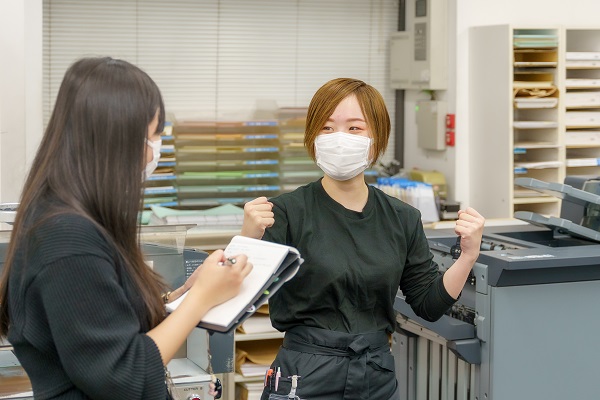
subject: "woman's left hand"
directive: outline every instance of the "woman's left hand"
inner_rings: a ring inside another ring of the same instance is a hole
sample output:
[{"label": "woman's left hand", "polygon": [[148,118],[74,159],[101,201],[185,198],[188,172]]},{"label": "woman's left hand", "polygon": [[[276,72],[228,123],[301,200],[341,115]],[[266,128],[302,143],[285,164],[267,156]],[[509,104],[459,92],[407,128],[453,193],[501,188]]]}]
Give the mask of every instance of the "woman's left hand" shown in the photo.
[{"label": "woman's left hand", "polygon": [[461,237],[461,253],[460,258],[467,259],[473,263],[478,259],[485,220],[475,209],[469,207],[465,210],[460,210],[458,213],[458,219],[456,222],[455,233]]},{"label": "woman's left hand", "polygon": [[199,268],[200,270],[199,266],[186,281],[183,285],[176,289],[172,291],[169,295],[167,302],[169,303],[176,300],[190,289],[197,278],[199,274]]}]

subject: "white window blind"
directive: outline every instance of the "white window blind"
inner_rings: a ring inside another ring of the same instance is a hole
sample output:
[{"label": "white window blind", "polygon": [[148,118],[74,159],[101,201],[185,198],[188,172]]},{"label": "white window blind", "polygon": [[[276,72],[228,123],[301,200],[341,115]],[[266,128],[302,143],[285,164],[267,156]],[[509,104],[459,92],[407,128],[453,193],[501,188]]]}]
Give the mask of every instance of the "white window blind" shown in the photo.
[{"label": "white window blind", "polygon": [[[394,90],[389,88],[388,42],[390,33],[397,30],[398,0],[390,0],[97,0],[44,0],[44,96],[45,122],[48,117],[64,72],[73,61],[84,56],[109,56],[125,59],[143,68],[157,82],[164,96],[167,112],[174,116],[214,119],[250,118],[258,104],[282,107],[307,107],[314,92],[328,80],[338,77],[352,77],[364,80],[378,89],[384,97],[391,113],[394,109]],[[385,159],[390,160],[394,145],[392,136]]]}]

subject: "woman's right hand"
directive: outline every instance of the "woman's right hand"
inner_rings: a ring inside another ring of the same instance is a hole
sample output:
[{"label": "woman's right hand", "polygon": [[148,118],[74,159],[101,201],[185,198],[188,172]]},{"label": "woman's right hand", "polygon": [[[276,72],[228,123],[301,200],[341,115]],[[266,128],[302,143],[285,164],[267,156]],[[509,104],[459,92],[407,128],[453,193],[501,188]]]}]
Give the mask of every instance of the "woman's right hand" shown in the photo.
[{"label": "woman's right hand", "polygon": [[244,218],[241,233],[242,236],[258,239],[262,238],[267,228],[271,227],[274,223],[274,214],[272,210],[273,204],[265,197],[260,197],[248,202],[244,206]]},{"label": "woman's right hand", "polygon": [[229,265],[219,264],[226,262],[223,250],[216,250],[206,258],[204,262],[194,273],[194,279],[189,279],[187,283],[191,285],[186,297],[180,305],[162,322],[146,333],[157,344],[164,366],[170,361],[196,325],[211,308],[232,298],[238,294],[243,281],[251,271],[253,267],[245,255],[236,255],[228,259],[235,259],[235,263]]},{"label": "woman's right hand", "polygon": [[211,308],[228,300],[234,297],[239,293],[242,282],[246,278],[253,268],[252,264],[247,260],[247,256],[240,254],[228,258],[236,261],[230,265],[224,255],[223,250],[216,250],[208,256],[203,263],[194,274],[196,276],[190,289],[190,295],[197,293],[207,302],[207,306]]}]

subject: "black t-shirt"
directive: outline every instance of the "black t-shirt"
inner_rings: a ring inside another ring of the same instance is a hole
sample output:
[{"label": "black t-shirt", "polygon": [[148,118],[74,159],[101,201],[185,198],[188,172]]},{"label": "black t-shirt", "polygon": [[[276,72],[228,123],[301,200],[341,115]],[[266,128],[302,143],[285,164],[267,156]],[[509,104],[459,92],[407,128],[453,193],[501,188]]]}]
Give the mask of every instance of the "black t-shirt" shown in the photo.
[{"label": "black t-shirt", "polygon": [[270,316],[274,327],[282,331],[300,325],[351,333],[362,333],[383,330],[393,333],[395,325],[394,300],[400,286],[408,302],[418,315],[429,320],[437,320],[455,302],[442,285],[442,276],[432,258],[417,209],[369,185],[368,201],[362,212],[350,211],[327,195],[319,180],[269,200],[274,204],[275,224],[265,232],[263,239],[296,247],[305,260],[296,276],[284,285],[269,301]]}]

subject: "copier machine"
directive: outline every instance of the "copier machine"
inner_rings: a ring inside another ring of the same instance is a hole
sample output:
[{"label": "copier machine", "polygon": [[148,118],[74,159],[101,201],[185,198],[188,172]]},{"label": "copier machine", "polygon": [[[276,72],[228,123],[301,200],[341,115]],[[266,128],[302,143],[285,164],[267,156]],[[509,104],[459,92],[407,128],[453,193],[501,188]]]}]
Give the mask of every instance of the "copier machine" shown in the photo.
[{"label": "copier machine", "polygon": [[[234,358],[234,343],[233,332],[226,333],[210,332],[196,327],[188,338],[186,344],[182,346],[168,366],[175,388],[180,398],[190,400],[210,400],[214,399],[208,393],[211,376],[208,372],[211,368],[213,373],[219,375],[233,372]],[[140,238],[144,255],[149,266],[154,269],[174,288],[180,286],[203,261],[207,257],[207,253],[186,248],[185,241],[187,230],[196,225],[158,225],[140,227]],[[9,342],[0,343],[0,399],[33,399],[30,383],[12,351]],[[0,272],[10,237],[10,231],[0,231]],[[209,351],[211,363],[209,367]]]},{"label": "copier machine", "polygon": [[[600,325],[600,179],[588,179],[586,190],[565,184],[548,183],[530,178],[518,178],[516,184],[562,199],[563,213],[567,210],[571,219],[544,216],[529,212],[516,212],[515,217],[529,224],[484,228],[480,255],[458,300],[449,312],[436,322],[429,322],[417,317],[399,291],[395,303],[397,326],[392,348],[396,361],[396,369],[402,400],[448,399],[507,400],[531,399],[535,400],[600,399],[600,345],[598,339]],[[449,250],[457,241],[453,229],[441,230],[426,230],[430,248],[442,272],[454,263]]]}]

